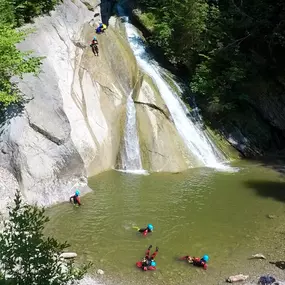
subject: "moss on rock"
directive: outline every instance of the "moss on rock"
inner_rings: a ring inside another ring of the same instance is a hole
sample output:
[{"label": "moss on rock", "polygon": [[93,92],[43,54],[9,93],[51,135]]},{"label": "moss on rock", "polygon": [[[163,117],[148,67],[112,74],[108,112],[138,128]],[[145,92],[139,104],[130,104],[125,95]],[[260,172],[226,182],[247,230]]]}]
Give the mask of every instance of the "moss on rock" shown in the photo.
[{"label": "moss on rock", "polygon": [[150,12],[145,13],[138,9],[134,9],[136,10],[133,10],[133,15],[139,23],[145,27],[145,29],[149,31],[150,33],[154,31],[155,26],[156,22],[156,19],[154,14]]},{"label": "moss on rock", "polygon": [[226,157],[227,159],[231,160],[235,160],[240,158],[240,154],[225,138],[213,130],[208,126],[206,127],[206,131],[210,138],[218,148]]}]

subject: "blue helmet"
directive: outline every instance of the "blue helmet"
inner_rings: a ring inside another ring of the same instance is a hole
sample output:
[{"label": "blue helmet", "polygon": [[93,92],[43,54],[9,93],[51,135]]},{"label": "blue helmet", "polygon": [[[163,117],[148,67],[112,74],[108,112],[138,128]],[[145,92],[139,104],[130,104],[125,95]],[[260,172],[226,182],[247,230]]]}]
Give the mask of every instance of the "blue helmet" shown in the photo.
[{"label": "blue helmet", "polygon": [[79,190],[77,190],[76,189],[75,196],[79,196],[80,194]]},{"label": "blue helmet", "polygon": [[95,37],[94,35],[93,40],[97,40],[96,35]]},{"label": "blue helmet", "polygon": [[150,264],[151,266],[155,267],[156,265],[156,263],[153,259]]},{"label": "blue helmet", "polygon": [[207,255],[205,255],[201,258],[206,262],[208,262],[209,258],[209,256]]},{"label": "blue helmet", "polygon": [[153,231],[154,228],[152,224],[148,224],[148,226],[147,226],[149,230]]}]

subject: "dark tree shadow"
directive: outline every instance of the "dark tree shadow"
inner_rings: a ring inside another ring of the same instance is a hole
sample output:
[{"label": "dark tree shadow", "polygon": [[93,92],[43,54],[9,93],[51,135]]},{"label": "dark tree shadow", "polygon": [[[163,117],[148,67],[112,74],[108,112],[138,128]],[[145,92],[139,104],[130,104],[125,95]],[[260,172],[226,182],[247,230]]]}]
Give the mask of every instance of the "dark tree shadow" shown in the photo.
[{"label": "dark tree shadow", "polygon": [[1,136],[4,130],[3,126],[6,124],[6,125],[10,125],[11,119],[22,116],[25,110],[25,105],[31,101],[32,99],[33,101],[33,97],[29,98],[26,98],[24,94],[21,94],[20,90],[19,92],[20,100],[17,102],[11,104],[7,107],[4,107],[4,106],[0,104],[0,136]]},{"label": "dark tree shadow", "polygon": [[285,182],[267,181],[259,181],[251,180],[253,181],[249,181],[245,182],[245,183],[247,187],[255,190],[258,195],[267,198],[272,198],[278,201],[285,202]]},{"label": "dark tree shadow", "polygon": [[[23,115],[24,110],[24,106],[25,102],[17,102],[19,103],[14,103],[9,106],[10,107],[5,107],[5,108],[0,106],[0,129],[5,123],[9,123],[12,118]],[[1,136],[1,131],[0,134]]]},{"label": "dark tree shadow", "polygon": [[260,163],[261,166],[269,168],[283,175],[285,175],[285,157],[284,152],[279,152],[281,153],[277,153],[274,155],[268,155],[265,157],[253,159],[258,163]]},{"label": "dark tree shadow", "polygon": [[101,12],[102,23],[106,24],[108,27],[108,22],[113,12],[113,8],[115,4],[116,1],[114,0],[101,0],[100,6]]}]

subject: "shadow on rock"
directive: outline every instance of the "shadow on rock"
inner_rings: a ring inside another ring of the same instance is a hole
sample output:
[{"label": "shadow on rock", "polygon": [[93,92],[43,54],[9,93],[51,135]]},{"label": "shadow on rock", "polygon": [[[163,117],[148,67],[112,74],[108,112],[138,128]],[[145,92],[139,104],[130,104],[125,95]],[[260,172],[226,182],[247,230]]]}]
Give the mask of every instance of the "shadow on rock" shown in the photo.
[{"label": "shadow on rock", "polygon": [[5,123],[9,123],[10,120],[15,117],[20,116],[23,114],[25,106],[24,107],[25,103],[23,100],[22,102],[14,103],[12,104],[8,107],[1,109],[1,105],[0,108],[0,136],[2,132],[1,129]]},{"label": "shadow on rock", "polygon": [[107,25],[108,25],[108,22],[112,14],[112,10],[114,5],[115,5],[115,0],[102,0],[100,4],[100,6],[102,22],[103,23]]},{"label": "shadow on rock", "polygon": [[285,270],[285,261],[276,261],[274,262],[269,262],[269,263],[274,265],[280,269]]},{"label": "shadow on rock", "polygon": [[257,194],[263,197],[268,198],[272,198],[278,201],[285,202],[285,182],[265,181],[257,181],[251,180],[253,181],[249,181],[245,182],[247,187],[255,190]]}]

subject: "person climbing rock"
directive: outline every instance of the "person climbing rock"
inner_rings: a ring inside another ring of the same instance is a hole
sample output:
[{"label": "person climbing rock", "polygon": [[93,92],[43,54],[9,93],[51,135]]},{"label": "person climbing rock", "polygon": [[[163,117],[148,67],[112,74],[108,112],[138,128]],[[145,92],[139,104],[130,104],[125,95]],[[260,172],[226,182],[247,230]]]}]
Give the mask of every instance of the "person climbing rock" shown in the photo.
[{"label": "person climbing rock", "polygon": [[74,203],[72,204],[80,206],[82,205],[80,201],[80,196],[79,198],[80,193],[79,190],[76,190],[74,195],[70,197],[70,203]]},{"label": "person climbing rock", "polygon": [[99,56],[99,52],[98,41],[96,37],[94,36],[92,41],[90,45],[91,49],[92,47],[92,52],[93,52],[95,56]]},{"label": "person climbing rock", "polygon": [[145,236],[149,233],[152,232],[153,232],[154,227],[153,226],[152,224],[148,224],[146,228],[142,228],[138,229],[138,232],[142,233],[144,237]]},{"label": "person climbing rock", "polygon": [[95,31],[96,31],[97,34],[101,34],[102,31],[100,26],[98,27],[97,27]]},{"label": "person climbing rock", "polygon": [[105,24],[101,23],[100,23],[98,27],[96,29],[96,33],[99,34],[104,33],[107,28],[107,26]]},{"label": "person climbing rock", "polygon": [[107,28],[108,27],[104,24],[102,24],[102,32],[104,33]]},{"label": "person climbing rock", "polygon": [[152,270],[156,270],[156,264],[155,260],[154,260],[158,253],[158,247],[156,247],[156,249],[154,253],[150,256],[150,250],[152,247],[152,245],[150,245],[147,250],[145,256],[142,261],[137,262],[136,265],[137,267],[142,269],[143,271]]},{"label": "person climbing rock", "polygon": [[209,259],[209,256],[208,255],[204,255],[202,258],[198,258],[189,256],[185,256],[179,259],[182,260],[187,260],[187,262],[193,264],[195,266],[202,267],[206,270],[208,266],[207,263]]}]

